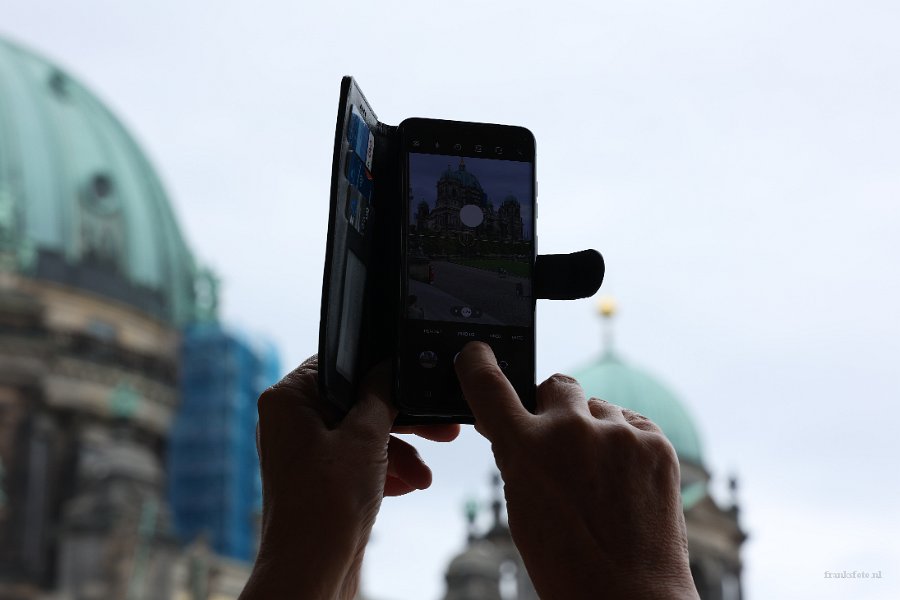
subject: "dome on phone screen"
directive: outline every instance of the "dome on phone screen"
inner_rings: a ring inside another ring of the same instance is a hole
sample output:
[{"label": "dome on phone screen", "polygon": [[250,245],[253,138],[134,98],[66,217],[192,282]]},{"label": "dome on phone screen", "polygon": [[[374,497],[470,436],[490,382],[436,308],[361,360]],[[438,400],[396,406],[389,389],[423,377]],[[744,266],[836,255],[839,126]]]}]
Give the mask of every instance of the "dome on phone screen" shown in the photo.
[{"label": "dome on phone screen", "polygon": [[459,165],[455,168],[449,165],[440,177],[439,181],[449,180],[457,183],[464,187],[482,190],[482,187],[477,177],[467,170],[464,160],[460,159]]},{"label": "dome on phone screen", "polygon": [[0,38],[0,242],[0,270],[12,270],[24,276],[84,290],[123,303],[169,322],[182,323],[194,316],[197,300],[211,302],[215,290],[202,291],[198,299],[196,285],[203,283],[205,274],[198,269],[179,227],[165,190],[150,162],[124,126],[99,99],[64,70],[33,53]]}]

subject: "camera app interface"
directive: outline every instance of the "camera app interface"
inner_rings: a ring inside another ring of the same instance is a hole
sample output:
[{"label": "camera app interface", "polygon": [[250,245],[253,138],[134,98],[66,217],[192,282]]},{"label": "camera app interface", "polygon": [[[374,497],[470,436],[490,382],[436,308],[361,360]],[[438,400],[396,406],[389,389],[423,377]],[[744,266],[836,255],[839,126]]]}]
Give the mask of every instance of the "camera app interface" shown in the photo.
[{"label": "camera app interface", "polygon": [[407,245],[408,319],[502,326],[530,327],[533,316],[531,276],[533,248],[532,213],[532,165],[528,162],[442,155],[410,153],[409,158],[409,221]]},{"label": "camera app interface", "polygon": [[453,358],[467,342],[477,340],[490,344],[502,369],[524,399],[533,386],[533,334],[534,304],[531,279],[534,249],[533,186],[533,162],[410,152],[408,159],[407,294],[406,316],[408,349],[404,362],[410,395],[421,397],[426,404],[445,410],[467,410],[453,368]]}]

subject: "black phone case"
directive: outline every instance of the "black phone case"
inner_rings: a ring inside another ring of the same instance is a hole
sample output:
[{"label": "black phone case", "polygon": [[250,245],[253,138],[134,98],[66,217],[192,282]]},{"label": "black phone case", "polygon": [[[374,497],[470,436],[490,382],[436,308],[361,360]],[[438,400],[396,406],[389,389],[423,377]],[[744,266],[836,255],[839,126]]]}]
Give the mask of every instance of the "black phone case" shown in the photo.
[{"label": "black phone case", "polygon": [[[323,280],[318,361],[318,378],[321,394],[345,413],[352,405],[360,378],[381,362],[393,370],[393,359],[397,354],[399,319],[401,312],[400,238],[402,221],[400,195],[400,151],[397,127],[381,123],[352,77],[342,78],[335,135],[328,229]],[[564,300],[587,297],[599,290],[604,274],[604,263],[601,255],[593,249],[571,254],[538,256],[535,262],[533,287],[535,298]],[[354,127],[354,113],[365,122],[371,135],[365,153],[360,146],[352,146],[347,129]],[[402,413],[396,419],[397,424],[469,422],[473,419],[414,416]],[[359,189],[367,189],[370,195],[360,194]],[[359,185],[349,186],[351,178]]]}]

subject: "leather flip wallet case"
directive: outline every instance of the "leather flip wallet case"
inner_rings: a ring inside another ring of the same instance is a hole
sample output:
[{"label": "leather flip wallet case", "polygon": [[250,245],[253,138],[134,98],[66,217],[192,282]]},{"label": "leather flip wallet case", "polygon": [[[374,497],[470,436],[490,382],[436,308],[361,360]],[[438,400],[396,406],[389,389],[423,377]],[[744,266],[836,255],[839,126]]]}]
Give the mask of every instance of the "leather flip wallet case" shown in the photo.
[{"label": "leather flip wallet case", "polygon": [[[361,378],[378,363],[391,360],[396,355],[401,304],[400,241],[403,209],[400,194],[400,153],[397,127],[381,123],[352,77],[342,78],[335,136],[327,242],[323,280],[318,361],[320,393],[343,411],[348,410],[354,401],[356,388]],[[533,289],[536,298],[564,300],[587,297],[599,290],[604,274],[604,263],[600,254],[592,249],[565,255],[539,255],[535,263]],[[423,419],[400,414],[397,423],[442,422],[440,418]]]}]

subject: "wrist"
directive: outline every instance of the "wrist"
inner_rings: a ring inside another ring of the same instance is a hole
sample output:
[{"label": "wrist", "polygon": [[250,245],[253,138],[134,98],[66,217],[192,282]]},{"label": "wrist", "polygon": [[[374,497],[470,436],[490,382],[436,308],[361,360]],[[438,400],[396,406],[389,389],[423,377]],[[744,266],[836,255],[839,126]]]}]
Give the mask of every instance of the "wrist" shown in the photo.
[{"label": "wrist", "polygon": [[259,549],[250,578],[240,600],[279,598],[349,599],[354,597],[359,578],[362,559],[368,535],[344,524],[309,523],[296,519],[279,520],[269,519],[264,522]]},{"label": "wrist", "polygon": [[339,597],[337,593],[343,585],[343,579],[336,573],[325,573],[317,572],[314,577],[310,577],[311,571],[299,562],[291,563],[286,560],[268,560],[260,554],[255,562],[251,574],[239,600],[267,600],[273,598],[289,600],[311,598],[332,600]]},{"label": "wrist", "polygon": [[626,599],[645,600],[700,600],[689,569],[682,573],[680,569],[667,572],[656,565],[644,572],[616,579],[622,584],[616,587],[621,591],[613,597]]},{"label": "wrist", "polygon": [[314,554],[284,556],[280,553],[263,553],[262,548],[254,564],[252,572],[239,600],[269,600],[273,598],[284,599],[349,600],[355,597],[359,587],[362,548],[359,552],[359,560],[349,561],[324,561],[320,559],[310,563],[309,558],[318,559]]},{"label": "wrist", "polygon": [[632,590],[623,592],[621,595],[612,595],[612,597],[630,600],[700,600],[697,592],[692,580],[688,582],[657,584],[637,588]]}]

